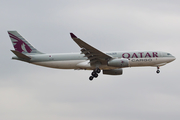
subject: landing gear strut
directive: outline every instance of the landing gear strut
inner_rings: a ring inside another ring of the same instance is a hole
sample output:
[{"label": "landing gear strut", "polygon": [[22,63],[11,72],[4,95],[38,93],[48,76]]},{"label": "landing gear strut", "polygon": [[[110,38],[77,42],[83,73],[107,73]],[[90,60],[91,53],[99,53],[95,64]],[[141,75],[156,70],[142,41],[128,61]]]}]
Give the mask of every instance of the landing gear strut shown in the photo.
[{"label": "landing gear strut", "polygon": [[160,70],[159,66],[157,66],[157,70],[156,73],[159,74],[160,72],[159,68]]},{"label": "landing gear strut", "polygon": [[98,77],[98,73],[102,72],[101,71],[99,68],[95,68],[97,69],[93,70],[93,73],[92,71],[90,78],[89,76],[89,80],[93,81],[92,80],[94,79],[92,78],[97,78]]}]

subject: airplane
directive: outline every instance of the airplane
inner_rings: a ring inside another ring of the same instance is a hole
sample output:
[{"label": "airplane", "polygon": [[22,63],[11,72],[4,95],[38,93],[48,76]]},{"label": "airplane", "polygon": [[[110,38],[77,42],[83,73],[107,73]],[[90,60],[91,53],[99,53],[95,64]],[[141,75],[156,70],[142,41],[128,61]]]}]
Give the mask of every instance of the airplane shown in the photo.
[{"label": "airplane", "polygon": [[127,51],[103,52],[101,51],[88,44],[76,36],[72,33],[70,33],[71,38],[77,43],[80,48],[81,53],[44,53],[39,51],[35,48],[25,39],[16,31],[8,31],[9,36],[11,40],[15,50],[11,50],[16,56],[12,57],[12,59],[18,60],[37,65],[47,67],[61,69],[73,69],[77,70],[79,69],[88,70],[92,70],[92,72],[89,78],[91,81],[95,78],[97,78],[99,74],[102,70],[103,74],[110,75],[122,75],[123,73],[123,68],[132,67],[137,67],[148,66],[157,67],[157,73],[160,73],[160,66],[162,66],[175,60],[176,59],[174,56],[167,52],[155,51]]}]

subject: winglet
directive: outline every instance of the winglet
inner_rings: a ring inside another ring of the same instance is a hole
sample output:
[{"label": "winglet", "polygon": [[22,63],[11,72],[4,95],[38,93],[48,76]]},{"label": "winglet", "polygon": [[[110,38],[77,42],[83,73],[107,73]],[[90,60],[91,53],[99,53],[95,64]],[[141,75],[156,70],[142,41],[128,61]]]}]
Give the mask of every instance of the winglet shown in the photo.
[{"label": "winglet", "polygon": [[78,38],[72,33],[70,33],[72,39],[74,38]]}]

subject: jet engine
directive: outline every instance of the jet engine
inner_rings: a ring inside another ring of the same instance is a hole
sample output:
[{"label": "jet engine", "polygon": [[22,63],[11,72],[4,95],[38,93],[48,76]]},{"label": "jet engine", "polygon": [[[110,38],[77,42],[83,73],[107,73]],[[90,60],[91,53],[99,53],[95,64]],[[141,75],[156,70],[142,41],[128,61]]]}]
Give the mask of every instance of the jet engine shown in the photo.
[{"label": "jet engine", "polygon": [[109,61],[108,62],[108,66],[117,67],[121,68],[125,67],[129,67],[129,60],[128,59],[120,58],[121,59],[116,58],[114,59],[113,59]]},{"label": "jet engine", "polygon": [[123,71],[121,67],[120,69],[116,69],[108,70],[103,70],[103,74],[112,75],[122,75],[123,73]]}]

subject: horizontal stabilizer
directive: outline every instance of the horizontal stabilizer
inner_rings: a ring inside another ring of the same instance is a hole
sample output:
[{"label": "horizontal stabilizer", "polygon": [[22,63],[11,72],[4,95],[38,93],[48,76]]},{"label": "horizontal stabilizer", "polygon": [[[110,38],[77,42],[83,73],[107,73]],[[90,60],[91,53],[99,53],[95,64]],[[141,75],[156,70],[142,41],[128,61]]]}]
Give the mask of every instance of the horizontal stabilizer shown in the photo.
[{"label": "horizontal stabilizer", "polygon": [[18,58],[23,59],[30,60],[31,58],[25,55],[20,52],[13,50],[11,50]]}]

